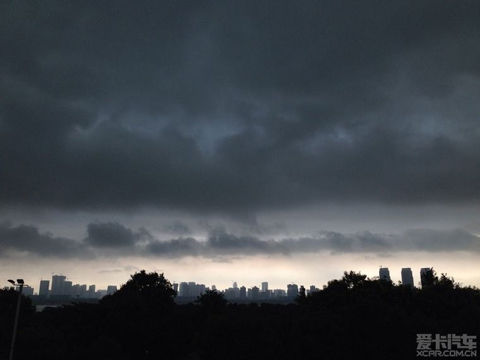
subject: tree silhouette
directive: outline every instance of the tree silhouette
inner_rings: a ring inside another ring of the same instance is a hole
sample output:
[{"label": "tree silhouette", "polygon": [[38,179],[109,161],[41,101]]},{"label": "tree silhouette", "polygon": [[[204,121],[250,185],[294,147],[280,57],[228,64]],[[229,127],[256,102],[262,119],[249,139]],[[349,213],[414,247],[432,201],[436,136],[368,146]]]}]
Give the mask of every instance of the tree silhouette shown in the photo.
[{"label": "tree silhouette", "polygon": [[219,310],[225,308],[227,301],[222,293],[218,292],[214,290],[208,290],[198,297],[195,302],[206,309],[211,310]]},{"label": "tree silhouette", "polygon": [[146,273],[145,269],[130,276],[132,278],[126,282],[118,291],[111,295],[105,296],[101,301],[103,304],[110,305],[114,304],[124,306],[144,306],[148,307],[169,306],[173,305],[176,293],[171,284],[164,276],[163,273],[159,274],[156,272]]},{"label": "tree silhouette", "polygon": [[345,270],[342,280],[347,286],[349,288],[354,288],[359,286],[363,284],[365,281],[367,277],[366,275],[362,275],[361,273],[357,273],[353,271],[348,272],[346,271]]}]

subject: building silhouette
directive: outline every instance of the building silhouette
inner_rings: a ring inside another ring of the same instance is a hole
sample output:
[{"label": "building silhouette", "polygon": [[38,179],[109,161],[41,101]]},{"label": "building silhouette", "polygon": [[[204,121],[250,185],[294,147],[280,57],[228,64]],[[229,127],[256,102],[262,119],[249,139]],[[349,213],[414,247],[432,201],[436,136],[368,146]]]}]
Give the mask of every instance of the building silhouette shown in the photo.
[{"label": "building silhouette", "polygon": [[379,270],[379,276],[380,280],[391,281],[389,270],[388,268],[381,267]]},{"label": "building silhouette", "polygon": [[181,282],[179,286],[179,291],[178,296],[181,297],[197,297],[203,294],[204,293],[206,288],[204,284],[197,284],[194,282]]},{"label": "building silhouette", "polygon": [[72,296],[72,289],[73,285],[72,281],[64,281],[64,284],[63,293],[59,294],[62,295]]},{"label": "building silhouette", "polygon": [[94,285],[90,285],[88,289],[87,297],[90,298],[95,298],[96,296],[96,286]]},{"label": "building silhouette", "polygon": [[411,268],[402,268],[401,271],[402,284],[404,285],[413,287],[414,285],[413,275],[412,272]]},{"label": "building silhouette", "polygon": [[250,289],[248,289],[248,290],[250,294],[250,298],[255,300],[260,298],[260,289],[256,286],[255,286]]},{"label": "building silhouette", "polygon": [[298,294],[298,285],[294,284],[288,284],[287,287],[287,297],[296,297]]},{"label": "building silhouette", "polygon": [[52,280],[51,295],[64,295],[65,293],[65,284],[66,276],[62,275],[52,275]]},{"label": "building silhouette", "polygon": [[41,296],[45,296],[45,297],[49,295],[49,289],[50,281],[48,280],[41,280],[40,282],[39,291],[39,295]]},{"label": "building silhouette", "polygon": [[241,286],[239,292],[239,297],[243,299],[246,298],[247,294],[246,288],[245,286]]}]

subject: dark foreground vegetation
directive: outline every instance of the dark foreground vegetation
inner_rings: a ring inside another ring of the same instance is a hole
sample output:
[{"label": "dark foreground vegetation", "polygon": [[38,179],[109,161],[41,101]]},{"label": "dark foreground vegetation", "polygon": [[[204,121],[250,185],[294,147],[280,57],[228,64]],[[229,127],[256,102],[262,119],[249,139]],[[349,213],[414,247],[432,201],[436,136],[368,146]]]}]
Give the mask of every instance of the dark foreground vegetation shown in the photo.
[{"label": "dark foreground vegetation", "polygon": [[[324,289],[309,296],[299,296],[294,304],[285,305],[263,304],[228,304],[219,293],[207,292],[193,304],[179,305],[174,304],[175,291],[162,274],[141,272],[136,274],[115,294],[102,299],[99,304],[78,303],[35,313],[29,299],[23,297],[19,331],[14,359],[250,359],[416,359],[416,333],[427,333],[480,335],[480,293],[478,289],[462,287],[443,275],[439,279],[433,272],[422,290],[394,284],[381,280],[371,280],[358,273],[345,273],[343,279],[331,281]],[[0,359],[7,359],[17,294],[14,290],[0,290]]]}]

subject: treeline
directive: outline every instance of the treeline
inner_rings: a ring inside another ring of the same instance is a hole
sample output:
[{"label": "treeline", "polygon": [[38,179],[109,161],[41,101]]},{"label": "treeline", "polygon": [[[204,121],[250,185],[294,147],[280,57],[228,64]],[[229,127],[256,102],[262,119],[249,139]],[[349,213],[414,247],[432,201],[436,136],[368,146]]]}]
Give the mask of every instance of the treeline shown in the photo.
[{"label": "treeline", "polygon": [[[429,272],[424,288],[420,289],[394,284],[388,281],[368,279],[365,275],[346,271],[342,279],[331,281],[323,290],[307,295],[301,292],[295,304],[282,305],[270,304],[242,304],[228,303],[219,292],[209,291],[192,304],[178,305],[174,302],[175,293],[170,282],[162,274],[141,272],[135,274],[114,294],[103,298],[98,304],[77,303],[36,313],[28,298],[23,298],[19,330],[14,359],[250,359],[416,359],[416,333],[480,335],[480,290],[461,286],[445,275],[437,277],[434,271]],[[11,289],[0,290],[0,359],[8,358],[17,293]]]}]

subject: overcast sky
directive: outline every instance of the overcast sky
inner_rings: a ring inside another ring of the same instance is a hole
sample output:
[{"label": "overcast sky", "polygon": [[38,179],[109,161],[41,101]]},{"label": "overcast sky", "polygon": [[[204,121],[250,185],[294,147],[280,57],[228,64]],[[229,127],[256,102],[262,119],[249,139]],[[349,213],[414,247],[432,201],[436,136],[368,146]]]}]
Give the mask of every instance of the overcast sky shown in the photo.
[{"label": "overcast sky", "polygon": [[380,264],[392,268],[433,266],[469,284],[480,286],[480,269],[473,265],[480,257],[480,20],[479,1],[195,1],[0,1],[0,273],[4,278],[23,276],[36,286],[40,277],[49,278],[52,272],[62,272],[77,282],[122,283],[136,269],[161,270],[172,280],[195,280],[220,285],[270,279],[280,287],[293,280],[321,284],[349,269],[361,270],[374,277]]}]

